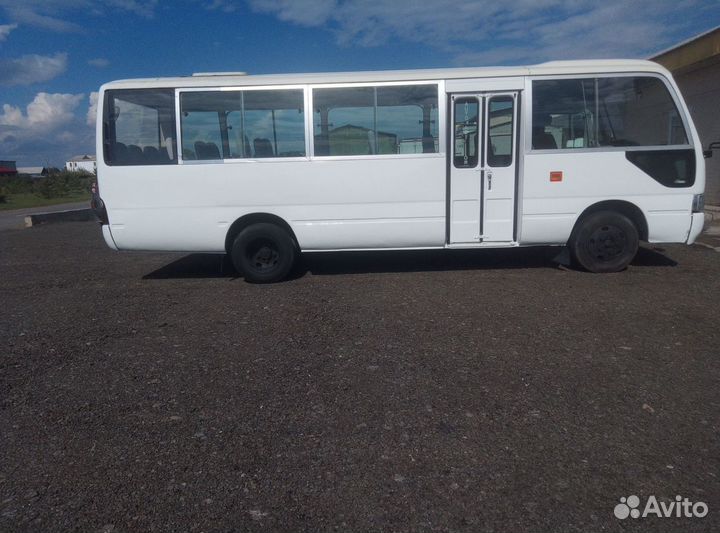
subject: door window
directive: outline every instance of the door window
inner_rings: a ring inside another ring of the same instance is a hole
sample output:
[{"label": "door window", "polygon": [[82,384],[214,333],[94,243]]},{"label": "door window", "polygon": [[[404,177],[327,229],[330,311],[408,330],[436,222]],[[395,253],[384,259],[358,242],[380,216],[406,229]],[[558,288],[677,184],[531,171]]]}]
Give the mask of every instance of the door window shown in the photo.
[{"label": "door window", "polygon": [[454,164],[456,168],[469,168],[476,167],[478,162],[478,144],[479,104],[477,98],[457,98],[454,104]]},{"label": "door window", "polygon": [[487,151],[487,164],[491,167],[506,167],[512,164],[513,141],[514,131],[514,99],[510,96],[497,96],[490,98],[488,106]]}]

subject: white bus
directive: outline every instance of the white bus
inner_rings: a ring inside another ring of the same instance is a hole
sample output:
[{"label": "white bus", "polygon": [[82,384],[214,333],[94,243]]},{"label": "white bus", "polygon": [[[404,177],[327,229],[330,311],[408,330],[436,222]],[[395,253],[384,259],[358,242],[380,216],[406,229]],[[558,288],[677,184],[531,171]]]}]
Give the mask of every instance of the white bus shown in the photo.
[{"label": "white bus", "polygon": [[246,76],[241,73],[202,74],[189,77],[115,81],[100,88],[97,129],[98,187],[93,202],[100,217],[105,241],[112,249],[226,253],[249,282],[271,282],[285,278],[300,252],[355,250],[489,248],[567,244],[575,263],[592,272],[622,271],[634,257],[640,240],[656,243],[692,243],[702,230],[705,171],[702,147],[685,104],[669,72],[653,62],[631,60],[554,62],[525,67]]}]

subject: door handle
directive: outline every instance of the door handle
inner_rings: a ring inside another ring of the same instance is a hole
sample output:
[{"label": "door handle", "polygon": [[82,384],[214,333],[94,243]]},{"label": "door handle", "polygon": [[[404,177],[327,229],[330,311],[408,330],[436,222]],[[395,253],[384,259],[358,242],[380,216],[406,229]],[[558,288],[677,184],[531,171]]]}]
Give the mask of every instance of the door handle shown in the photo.
[{"label": "door handle", "polygon": [[492,171],[488,171],[487,173],[488,181],[488,190],[492,190],[492,178],[493,176]]}]

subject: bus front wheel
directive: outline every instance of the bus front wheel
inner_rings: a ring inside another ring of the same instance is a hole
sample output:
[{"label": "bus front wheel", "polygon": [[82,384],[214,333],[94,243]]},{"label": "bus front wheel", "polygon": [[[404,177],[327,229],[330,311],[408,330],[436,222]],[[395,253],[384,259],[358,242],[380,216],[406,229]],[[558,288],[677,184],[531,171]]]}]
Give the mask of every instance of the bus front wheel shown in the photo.
[{"label": "bus front wheel", "polygon": [[617,272],[626,268],[636,255],[639,243],[639,236],[637,228],[629,218],[622,214],[611,211],[598,211],[583,218],[574,232],[568,244],[575,262],[590,272],[601,273]]},{"label": "bus front wheel", "polygon": [[253,283],[270,283],[279,281],[285,278],[293,267],[296,256],[296,249],[292,239],[285,230],[276,225],[269,223],[258,223],[249,226],[238,233],[234,240],[230,251],[233,264],[237,271],[244,275],[246,281]]}]

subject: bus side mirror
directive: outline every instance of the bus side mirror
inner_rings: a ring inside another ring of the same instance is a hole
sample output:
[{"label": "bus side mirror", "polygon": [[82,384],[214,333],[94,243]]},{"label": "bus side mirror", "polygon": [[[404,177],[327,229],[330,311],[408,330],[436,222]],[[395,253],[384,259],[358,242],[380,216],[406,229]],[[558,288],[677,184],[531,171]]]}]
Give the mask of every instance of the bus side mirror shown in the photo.
[{"label": "bus side mirror", "polygon": [[711,158],[713,155],[713,150],[718,149],[720,149],[720,141],[716,141],[710,143],[707,150],[703,151],[704,158]]}]

